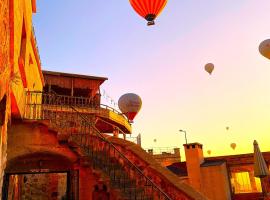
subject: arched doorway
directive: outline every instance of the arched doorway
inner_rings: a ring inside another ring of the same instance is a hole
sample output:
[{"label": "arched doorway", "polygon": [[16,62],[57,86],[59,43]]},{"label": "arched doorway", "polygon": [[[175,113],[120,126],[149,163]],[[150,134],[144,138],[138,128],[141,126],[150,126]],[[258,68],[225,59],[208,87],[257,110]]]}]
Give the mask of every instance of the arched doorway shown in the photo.
[{"label": "arched doorway", "polygon": [[30,199],[51,200],[70,200],[74,200],[78,199],[78,171],[74,169],[71,161],[67,158],[61,155],[52,154],[50,153],[38,152],[17,157],[7,162],[7,166],[5,172],[3,190],[2,195],[3,193],[2,200],[17,200]]}]

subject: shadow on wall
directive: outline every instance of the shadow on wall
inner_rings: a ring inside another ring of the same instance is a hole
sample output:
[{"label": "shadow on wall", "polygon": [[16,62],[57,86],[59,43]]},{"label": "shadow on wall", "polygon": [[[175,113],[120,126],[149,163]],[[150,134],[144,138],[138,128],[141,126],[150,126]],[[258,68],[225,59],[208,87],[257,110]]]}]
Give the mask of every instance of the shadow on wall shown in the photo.
[{"label": "shadow on wall", "polygon": [[98,187],[100,186],[96,185],[94,186],[94,190],[92,194],[92,200],[109,200],[110,198],[110,194],[107,190],[107,186],[105,185],[102,186],[102,189]]},{"label": "shadow on wall", "polygon": [[6,109],[6,98],[7,100],[6,96],[7,95],[5,95],[0,102],[0,126],[4,125],[5,121],[5,115],[6,111],[5,113]]}]

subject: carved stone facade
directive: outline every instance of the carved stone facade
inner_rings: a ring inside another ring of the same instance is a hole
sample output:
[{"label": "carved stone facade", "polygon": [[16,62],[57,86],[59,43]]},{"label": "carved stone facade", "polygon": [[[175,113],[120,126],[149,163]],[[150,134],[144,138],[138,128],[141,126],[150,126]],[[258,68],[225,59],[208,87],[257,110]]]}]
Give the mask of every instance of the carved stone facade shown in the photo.
[{"label": "carved stone facade", "polygon": [[[8,85],[9,76],[10,64],[9,66],[10,60],[9,54],[10,52],[10,31],[9,24],[10,26],[9,19],[9,0],[1,0],[0,3],[0,116],[0,153],[0,187],[2,187],[4,170],[6,164],[7,132],[7,119],[9,114],[8,110],[9,104]],[[0,194],[1,196],[1,189]]]},{"label": "carved stone facade", "polygon": [[0,70],[1,74],[3,73],[8,66],[9,64],[9,23],[9,0],[1,0],[0,3]]}]

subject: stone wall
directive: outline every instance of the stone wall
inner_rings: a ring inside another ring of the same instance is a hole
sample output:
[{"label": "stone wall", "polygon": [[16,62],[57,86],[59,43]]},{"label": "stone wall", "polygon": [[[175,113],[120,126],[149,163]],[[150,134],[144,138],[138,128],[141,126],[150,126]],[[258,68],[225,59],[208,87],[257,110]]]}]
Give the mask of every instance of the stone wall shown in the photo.
[{"label": "stone wall", "polygon": [[10,176],[9,191],[8,199],[34,200],[40,199],[45,200],[63,200],[67,199],[66,193],[67,191],[67,173],[44,173],[42,174],[32,174],[12,175]]},{"label": "stone wall", "polygon": [[202,191],[209,199],[214,200],[229,200],[231,199],[230,186],[228,173],[226,163],[222,163],[224,164],[213,166],[201,167],[201,174],[202,180],[201,178]]},{"label": "stone wall", "polygon": [[[0,175],[0,188],[2,188],[3,176],[6,163],[7,133],[7,124],[9,112],[5,112],[9,110],[9,100],[8,89],[10,65],[9,64],[10,40],[9,17],[9,0],[1,0],[0,3],[0,115],[1,113],[0,120]],[[1,197],[2,190],[0,190],[0,195]]]}]

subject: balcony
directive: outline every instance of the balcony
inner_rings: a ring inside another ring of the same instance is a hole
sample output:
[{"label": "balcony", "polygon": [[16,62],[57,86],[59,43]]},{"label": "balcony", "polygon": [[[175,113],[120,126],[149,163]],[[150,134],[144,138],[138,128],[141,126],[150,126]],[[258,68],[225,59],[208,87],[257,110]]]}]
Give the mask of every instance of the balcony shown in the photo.
[{"label": "balcony", "polygon": [[38,91],[33,91],[29,92],[26,92],[26,103],[24,115],[24,119],[35,120],[46,120],[48,117],[48,113],[57,112],[68,112],[69,108],[73,107],[88,118],[92,120],[98,130],[102,133],[113,133],[116,129],[120,133],[127,134],[131,134],[131,126],[127,118],[123,114],[116,110],[106,105],[100,104],[98,99],[91,98],[70,96],[64,95],[60,95],[53,93],[45,93]]}]

